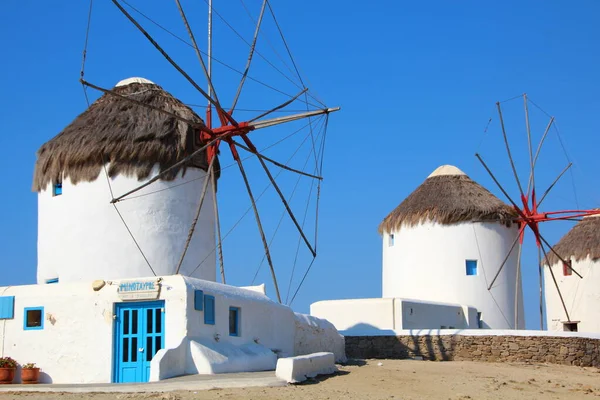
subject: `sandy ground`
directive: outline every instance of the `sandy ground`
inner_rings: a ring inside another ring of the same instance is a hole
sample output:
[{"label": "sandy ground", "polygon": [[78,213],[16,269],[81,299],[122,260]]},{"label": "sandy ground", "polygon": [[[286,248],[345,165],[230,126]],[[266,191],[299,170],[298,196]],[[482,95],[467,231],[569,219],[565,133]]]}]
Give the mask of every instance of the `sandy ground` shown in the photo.
[{"label": "sandy ground", "polygon": [[144,399],[172,400],[211,399],[417,399],[445,399],[454,400],[477,399],[592,399],[600,396],[600,369],[552,365],[532,365],[516,363],[436,362],[404,360],[368,360],[341,367],[337,375],[315,379],[302,384],[283,387],[232,389],[216,389],[195,392],[181,391],[165,393],[124,394],[110,393],[71,394],[67,393],[0,393],[0,400],[49,399],[75,400]]}]

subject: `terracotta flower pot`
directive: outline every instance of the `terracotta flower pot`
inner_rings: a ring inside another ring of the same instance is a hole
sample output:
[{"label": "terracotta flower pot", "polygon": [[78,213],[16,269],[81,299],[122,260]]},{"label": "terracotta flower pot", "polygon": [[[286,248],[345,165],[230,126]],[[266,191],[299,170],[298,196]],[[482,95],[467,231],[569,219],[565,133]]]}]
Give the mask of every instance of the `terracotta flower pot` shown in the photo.
[{"label": "terracotta flower pot", "polygon": [[16,369],[14,368],[0,368],[0,384],[11,384],[14,378]]},{"label": "terracotta flower pot", "polygon": [[22,369],[21,372],[21,379],[23,384],[34,384],[38,383],[40,370],[39,368],[30,368],[28,369]]}]

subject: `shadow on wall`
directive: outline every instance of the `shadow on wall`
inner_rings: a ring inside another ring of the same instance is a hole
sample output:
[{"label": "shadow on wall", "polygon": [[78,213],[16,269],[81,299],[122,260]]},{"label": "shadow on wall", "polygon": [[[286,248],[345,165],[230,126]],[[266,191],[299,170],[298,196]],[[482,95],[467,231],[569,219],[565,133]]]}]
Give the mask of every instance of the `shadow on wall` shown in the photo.
[{"label": "shadow on wall", "polygon": [[392,330],[381,330],[369,324],[360,323],[344,331],[346,354],[348,358],[366,359],[370,358],[391,359],[405,359],[417,357],[421,357],[425,360],[438,361],[448,361],[452,359],[456,339],[454,335],[440,335],[438,329],[426,329],[427,334],[404,336],[399,336]]}]

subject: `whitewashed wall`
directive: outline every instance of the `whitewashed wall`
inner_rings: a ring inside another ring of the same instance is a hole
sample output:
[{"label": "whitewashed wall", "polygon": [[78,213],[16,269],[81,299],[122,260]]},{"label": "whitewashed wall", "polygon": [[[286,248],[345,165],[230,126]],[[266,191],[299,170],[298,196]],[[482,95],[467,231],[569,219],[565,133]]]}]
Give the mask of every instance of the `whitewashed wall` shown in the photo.
[{"label": "whitewashed wall", "polygon": [[[592,261],[589,257],[578,262],[572,260],[572,267],[582,275],[583,279],[574,274],[564,277],[562,263],[555,264],[551,267],[561,291],[571,321],[578,321],[578,332],[600,333],[600,263]],[[563,326],[562,322],[567,320],[559,295],[550,273],[549,267],[544,267],[544,295],[546,311],[546,319],[547,329],[551,331],[563,331]]]},{"label": "whitewashed wall", "polygon": [[[184,277],[188,289],[187,310],[189,316],[187,326],[189,339],[205,339],[209,342],[218,343],[214,337],[218,334],[219,342],[240,345],[256,342],[284,356],[294,356],[295,317],[292,310],[288,307],[275,302],[266,296],[256,291],[228,286],[187,277]],[[215,296],[215,325],[208,325],[204,323],[204,311],[194,311],[194,293],[195,289],[202,290],[205,294]],[[229,336],[229,307],[240,307],[240,336]]]},{"label": "whitewashed wall", "polygon": [[[151,271],[113,206],[106,176],[103,170],[95,181],[72,184],[68,178],[63,181],[62,195],[53,196],[52,184],[38,194],[38,283],[44,283],[49,279],[59,278],[61,283],[105,279],[120,279],[153,276]],[[199,203],[205,172],[199,169],[188,169],[185,174],[172,181],[158,181],[132,195],[130,200],[125,200],[115,204],[155,272],[157,276],[174,274]],[[215,282],[215,234],[212,190],[209,185],[199,220],[180,273]],[[114,196],[121,195],[145,182],[120,175],[110,180]],[[202,266],[195,270],[204,259]],[[174,187],[185,182],[189,183]]]},{"label": "whitewashed wall", "polygon": [[[499,224],[489,223],[465,223],[446,226],[428,222],[412,227],[406,227],[394,233],[394,246],[389,246],[389,234],[383,234],[383,258],[382,289],[384,298],[396,297],[472,306],[482,313],[483,327],[497,329],[515,328],[515,291],[519,291],[518,312],[519,316],[518,327],[524,327],[524,320],[521,285],[516,286],[517,248],[516,246],[490,292],[487,288],[508,252],[518,232],[516,226],[509,228]],[[478,260],[478,276],[467,276],[465,264],[466,259]]]},{"label": "whitewashed wall", "polygon": [[451,327],[464,329],[469,328],[478,328],[474,316],[476,309],[455,304],[448,304],[396,298],[360,299],[322,301],[311,304],[310,311],[313,316],[325,319],[332,323],[338,331],[358,331],[375,329],[384,332],[390,332],[401,329],[439,329],[443,327]]},{"label": "whitewashed wall", "polygon": [[[0,335],[1,349],[0,356],[10,356],[21,364],[35,362],[42,370],[41,381],[49,383],[106,383],[112,380],[114,302],[120,302],[117,293],[118,283],[107,285],[97,292],[93,291],[91,283],[80,283],[18,286],[14,287],[0,288],[0,296],[15,296],[14,319],[0,320]],[[186,332],[186,317],[185,313],[186,291],[181,277],[163,277],[160,299],[165,300],[165,346],[170,347],[177,346]],[[24,308],[43,306],[45,319],[43,330],[23,330]]]}]

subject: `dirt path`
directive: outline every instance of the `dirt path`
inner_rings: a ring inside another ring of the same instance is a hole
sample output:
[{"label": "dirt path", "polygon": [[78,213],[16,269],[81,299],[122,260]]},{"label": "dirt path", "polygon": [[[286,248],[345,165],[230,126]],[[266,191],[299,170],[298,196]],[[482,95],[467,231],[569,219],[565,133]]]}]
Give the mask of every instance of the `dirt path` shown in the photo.
[{"label": "dirt path", "polygon": [[50,393],[0,393],[0,400],[49,399],[73,400],[78,399],[88,400],[131,399],[183,400],[200,399],[344,399],[442,399],[446,400],[485,399],[501,399],[505,400],[522,399],[592,399],[600,396],[600,369],[550,365],[532,365],[516,363],[436,362],[400,360],[369,360],[363,363],[341,367],[339,374],[299,385],[271,388],[221,389],[193,392],[182,391],[166,393],[122,394],[95,393],[86,394]]}]

